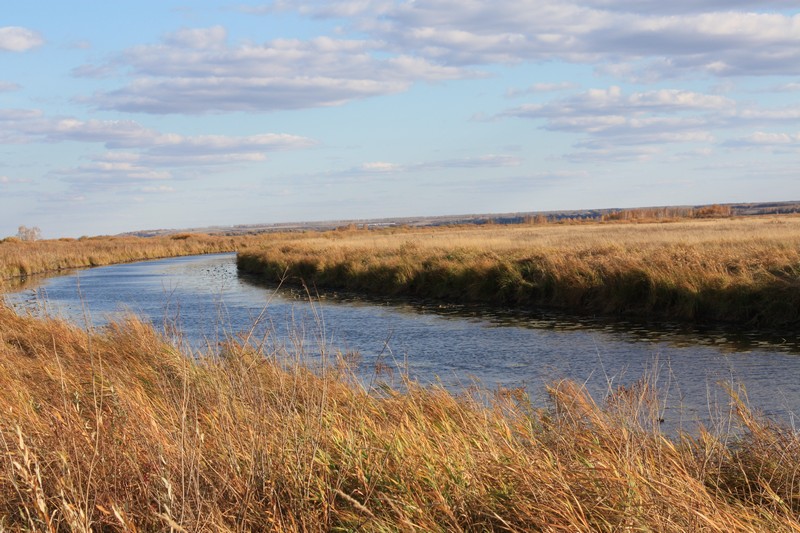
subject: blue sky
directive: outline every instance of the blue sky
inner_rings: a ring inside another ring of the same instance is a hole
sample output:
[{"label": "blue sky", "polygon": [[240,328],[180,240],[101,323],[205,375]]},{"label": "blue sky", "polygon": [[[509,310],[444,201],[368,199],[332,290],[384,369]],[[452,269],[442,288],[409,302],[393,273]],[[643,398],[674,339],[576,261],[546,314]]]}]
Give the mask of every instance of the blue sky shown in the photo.
[{"label": "blue sky", "polygon": [[19,225],[39,226],[46,237],[110,234],[141,229],[381,217],[762,201],[800,200],[800,2],[785,0],[599,0],[494,2],[469,0],[210,1],[31,1],[6,3],[0,14],[0,237],[15,234]]}]

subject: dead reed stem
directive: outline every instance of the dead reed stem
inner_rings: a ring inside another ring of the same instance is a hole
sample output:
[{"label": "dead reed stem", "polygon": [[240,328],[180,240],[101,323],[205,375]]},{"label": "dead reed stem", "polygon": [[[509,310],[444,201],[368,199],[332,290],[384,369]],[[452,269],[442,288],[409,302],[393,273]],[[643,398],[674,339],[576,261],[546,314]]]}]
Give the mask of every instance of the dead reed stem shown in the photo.
[{"label": "dead reed stem", "polygon": [[452,393],[407,382],[403,393],[393,389],[367,390],[355,382],[333,355],[325,370],[304,364],[310,354],[275,350],[263,353],[233,342],[200,358],[187,357],[133,317],[92,334],[55,320],[23,317],[0,307],[0,527],[12,531],[153,531],[331,530],[520,531],[798,531],[800,507],[800,438],[792,430],[760,420],[734,395],[738,425],[730,434],[716,435],[703,430],[671,438],[661,433],[650,414],[657,393],[645,380],[597,402],[573,382],[552,384],[549,409],[533,408],[523,391],[486,396]]}]

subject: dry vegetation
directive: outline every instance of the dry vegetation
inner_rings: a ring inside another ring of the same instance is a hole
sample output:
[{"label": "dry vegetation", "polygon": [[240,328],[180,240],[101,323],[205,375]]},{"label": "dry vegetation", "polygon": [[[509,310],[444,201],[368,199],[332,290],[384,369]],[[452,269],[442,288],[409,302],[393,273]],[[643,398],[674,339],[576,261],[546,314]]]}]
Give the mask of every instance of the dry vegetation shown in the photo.
[{"label": "dry vegetation", "polygon": [[788,328],[800,325],[800,216],[735,219],[685,220],[662,223],[609,223],[466,227],[415,230],[347,231],[268,236],[257,246],[239,254],[238,268],[274,282],[286,279],[305,282],[309,287],[351,290],[386,296],[404,295],[522,307],[538,305],[556,306],[585,312],[635,315],[699,321],[731,321],[757,326]]},{"label": "dry vegetation", "polygon": [[456,396],[439,389],[424,389],[409,383],[402,394],[386,388],[367,392],[353,381],[340,358],[312,372],[307,353],[259,352],[231,343],[221,353],[189,358],[135,319],[90,334],[59,321],[31,319],[0,307],[0,529],[43,531],[250,531],[316,531],[341,530],[388,531],[531,530],[542,531],[800,531],[800,439],[795,432],[755,420],[742,404],[734,401],[740,428],[721,435],[707,431],[667,439],[650,413],[656,399],[647,382],[616,391],[598,405],[572,382],[553,385],[550,409],[533,409],[520,390],[485,396]]},{"label": "dry vegetation", "polygon": [[224,237],[201,234],[177,234],[172,236],[143,238],[133,237],[99,237],[33,241],[25,241],[12,237],[0,240],[0,280],[53,272],[72,268],[96,266],[150,259],[217,252],[229,252],[244,248],[256,238],[251,236]]}]

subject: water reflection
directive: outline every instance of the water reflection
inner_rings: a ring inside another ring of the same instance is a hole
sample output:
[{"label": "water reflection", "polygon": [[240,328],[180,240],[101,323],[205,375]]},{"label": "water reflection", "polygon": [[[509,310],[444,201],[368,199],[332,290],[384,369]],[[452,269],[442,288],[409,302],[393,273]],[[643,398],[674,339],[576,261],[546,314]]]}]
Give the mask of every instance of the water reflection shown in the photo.
[{"label": "water reflection", "polygon": [[334,291],[317,291],[311,294],[299,288],[266,283],[248,274],[240,273],[240,278],[245,283],[271,291],[277,291],[282,297],[300,302],[310,299],[353,306],[386,306],[405,314],[432,314],[447,318],[475,321],[485,327],[515,327],[538,330],[598,332],[629,337],[630,342],[651,342],[668,343],[674,347],[712,346],[725,353],[748,353],[760,349],[775,350],[787,353],[800,354],[800,339],[795,332],[759,330],[730,324],[690,324],[666,321],[649,321],[576,314],[552,308],[541,308],[530,310],[491,307],[475,304],[457,304],[434,302],[410,298],[377,298],[359,294]]},{"label": "water reflection", "polygon": [[0,290],[4,293],[16,293],[27,290],[31,291],[36,289],[46,282],[48,279],[72,275],[75,273],[75,269],[57,271],[47,275],[35,275],[10,278],[0,280]]}]

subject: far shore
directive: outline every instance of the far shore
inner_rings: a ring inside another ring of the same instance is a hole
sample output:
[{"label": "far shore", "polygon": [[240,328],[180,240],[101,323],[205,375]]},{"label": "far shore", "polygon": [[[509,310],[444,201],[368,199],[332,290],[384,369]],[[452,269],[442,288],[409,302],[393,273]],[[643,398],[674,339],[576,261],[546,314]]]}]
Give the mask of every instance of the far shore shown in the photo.
[{"label": "far shore", "polygon": [[550,224],[467,226],[416,229],[348,230],[272,235],[238,254],[238,268],[267,282],[300,284],[319,289],[343,290],[382,297],[417,297],[457,303],[472,303],[524,309],[542,305],[582,313],[690,322],[728,322],[755,328],[790,329],[800,324],[800,218],[795,215],[625,224]]}]

